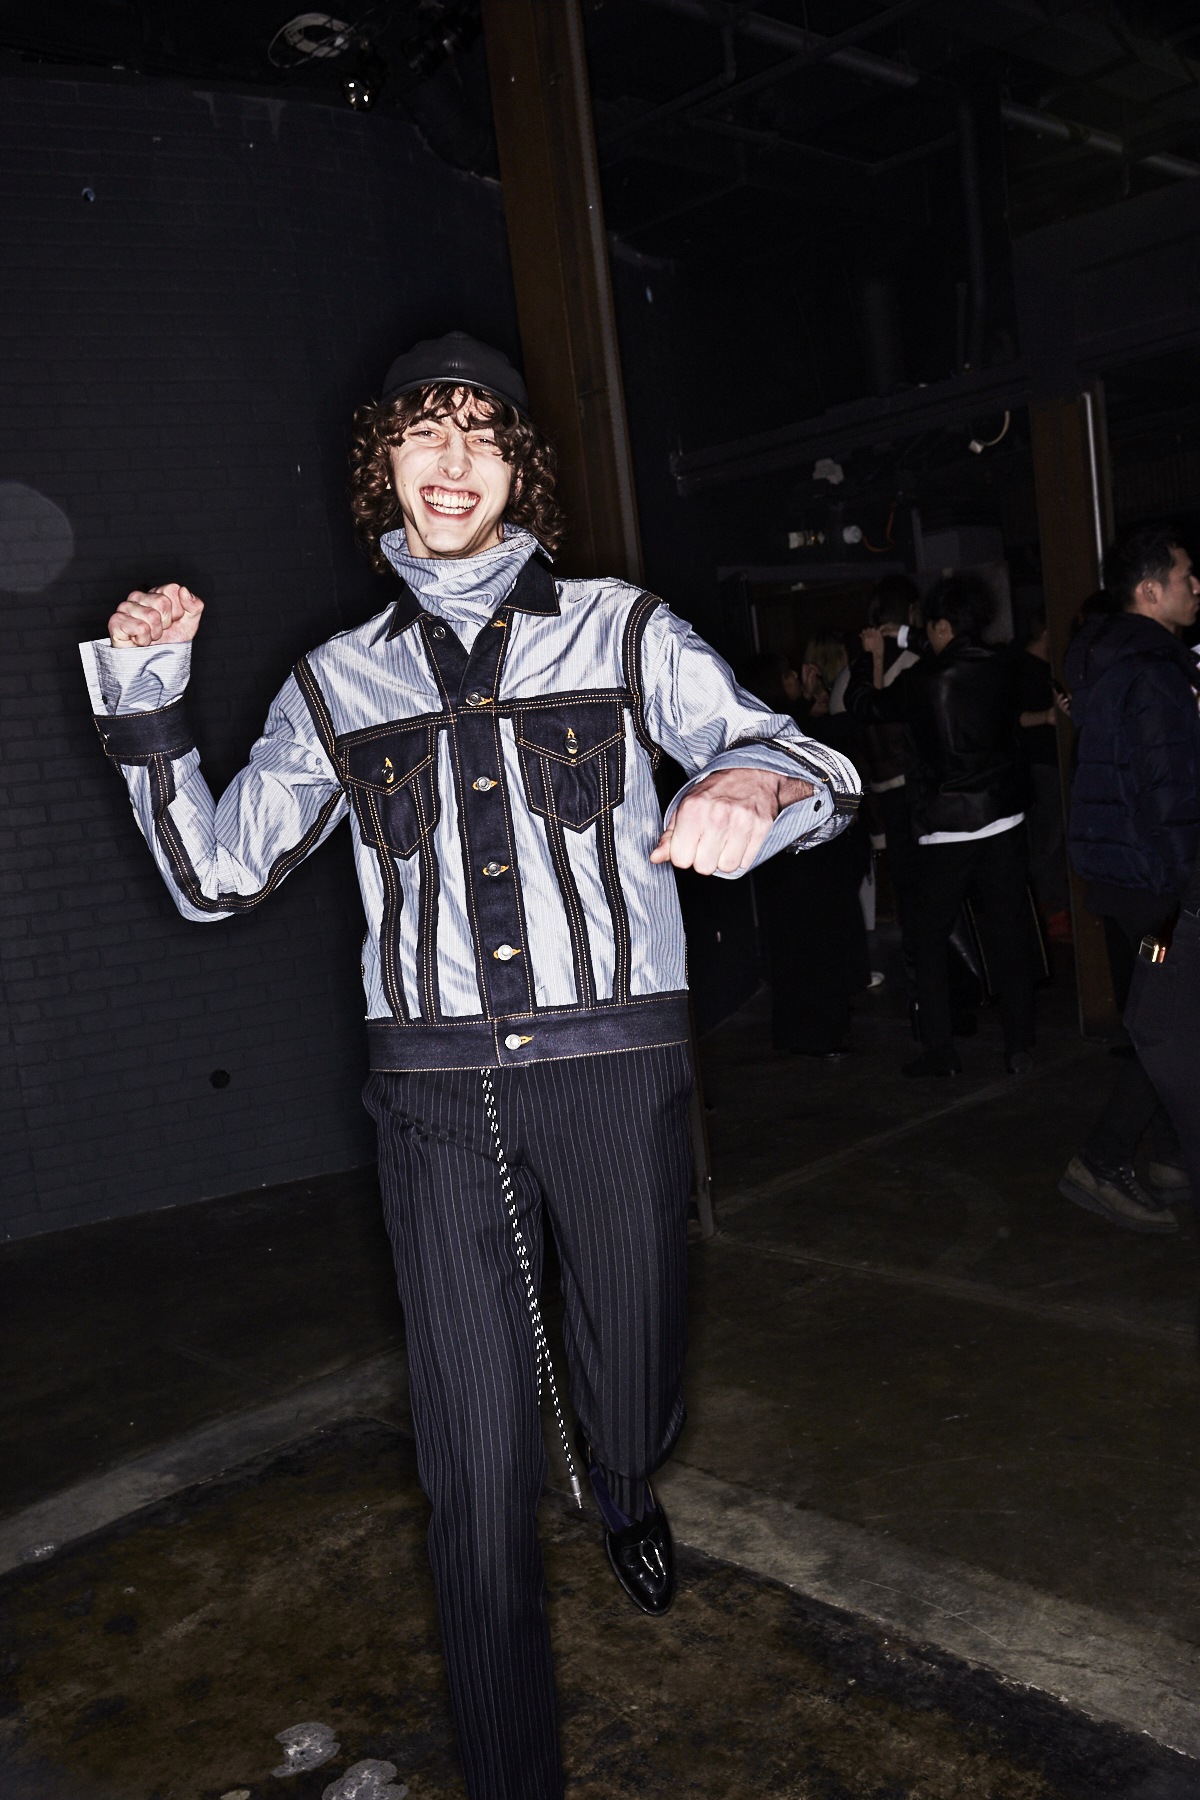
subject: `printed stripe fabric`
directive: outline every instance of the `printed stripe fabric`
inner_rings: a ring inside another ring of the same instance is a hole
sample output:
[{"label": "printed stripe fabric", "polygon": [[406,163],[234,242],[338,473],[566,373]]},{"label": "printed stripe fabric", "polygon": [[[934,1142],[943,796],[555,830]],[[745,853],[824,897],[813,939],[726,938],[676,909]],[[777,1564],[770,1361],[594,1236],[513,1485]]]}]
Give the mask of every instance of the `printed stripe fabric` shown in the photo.
[{"label": "printed stripe fabric", "polygon": [[[460,1748],[472,1800],[558,1800],[561,1791],[544,1574],[534,1518],[545,1475],[532,1332],[476,1071],[371,1076],[364,1095],[379,1128],[380,1178],[404,1311],[420,1477],[433,1506],[430,1548]],[[521,1224],[540,1280],[543,1206],[555,1238],[562,1275],[570,1401],[599,1462],[633,1480],[652,1474],[669,1453],[684,1420],[680,1377],[685,1349],[686,1219],[691,1160],[688,1107],[692,1079],[687,1050],[679,1046],[495,1071],[493,1078]]]}]

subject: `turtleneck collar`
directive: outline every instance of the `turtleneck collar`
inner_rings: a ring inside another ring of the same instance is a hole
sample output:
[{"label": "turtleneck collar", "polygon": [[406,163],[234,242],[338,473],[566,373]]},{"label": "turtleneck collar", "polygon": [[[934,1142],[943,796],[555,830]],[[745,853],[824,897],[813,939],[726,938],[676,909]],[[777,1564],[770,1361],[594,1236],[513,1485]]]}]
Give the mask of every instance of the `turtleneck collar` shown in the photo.
[{"label": "turtleneck collar", "polygon": [[502,602],[509,596],[524,566],[539,547],[538,541],[526,529],[505,523],[503,542],[466,558],[415,557],[409,553],[403,528],[384,534],[379,543],[392,566],[418,598],[423,608],[447,619],[469,652],[476,636]]}]

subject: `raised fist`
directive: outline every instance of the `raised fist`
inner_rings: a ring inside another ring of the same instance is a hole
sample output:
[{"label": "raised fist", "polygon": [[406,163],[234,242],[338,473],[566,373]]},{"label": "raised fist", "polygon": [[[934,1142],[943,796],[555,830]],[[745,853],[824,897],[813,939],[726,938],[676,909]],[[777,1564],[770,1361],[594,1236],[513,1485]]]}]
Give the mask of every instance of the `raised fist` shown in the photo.
[{"label": "raised fist", "polygon": [[155,643],[179,643],[191,641],[199,628],[204,602],[179,583],[167,583],[148,591],[134,590],[109,620],[109,636],[113,647],[148,647]]}]

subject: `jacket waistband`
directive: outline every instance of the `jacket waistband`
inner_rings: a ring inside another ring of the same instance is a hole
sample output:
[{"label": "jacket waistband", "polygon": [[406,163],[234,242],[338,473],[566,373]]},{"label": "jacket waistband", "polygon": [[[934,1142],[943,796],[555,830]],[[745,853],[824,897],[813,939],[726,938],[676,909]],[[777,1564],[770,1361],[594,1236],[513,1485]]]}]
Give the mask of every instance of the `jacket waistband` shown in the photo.
[{"label": "jacket waistband", "polygon": [[510,1015],[494,1020],[456,1020],[432,1025],[421,1022],[401,1025],[389,1020],[367,1020],[370,1068],[373,1073],[512,1066],[688,1042],[691,1033],[686,990],[615,1006]]}]

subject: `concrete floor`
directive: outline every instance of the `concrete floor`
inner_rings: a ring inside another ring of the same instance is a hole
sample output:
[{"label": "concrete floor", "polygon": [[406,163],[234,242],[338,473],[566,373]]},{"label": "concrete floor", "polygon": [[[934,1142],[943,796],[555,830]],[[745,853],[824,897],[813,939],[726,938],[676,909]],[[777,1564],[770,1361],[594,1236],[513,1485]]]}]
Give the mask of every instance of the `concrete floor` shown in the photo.
[{"label": "concrete floor", "polygon": [[[628,1607],[604,1565],[595,1518],[579,1521],[552,1490],[544,1509],[570,1793],[912,1797],[1113,1795],[1172,1800],[1200,1793],[1200,1726],[1189,1725],[1200,1647],[1197,1589],[1195,1231],[1190,1207],[1179,1240],[1139,1239],[1060,1200],[1054,1184],[1102,1100],[1114,1064],[1077,1036],[1066,974],[1042,1000],[1037,1075],[1017,1083],[1003,1076],[994,1019],[986,1015],[957,1082],[908,1083],[897,1074],[910,1043],[895,980],[858,1003],[853,1056],[836,1065],[770,1058],[763,996],[704,1043],[719,1235],[693,1245],[689,1421],[664,1487],[686,1543],[681,1600],[668,1620],[650,1626]],[[216,1800],[224,1794],[317,1796],[356,1759],[387,1758],[415,1797],[458,1794],[403,1401],[364,1403],[361,1371],[399,1364],[403,1338],[371,1170],[5,1246],[0,1251],[6,1347],[0,1398],[1,1539],[18,1565],[46,1532],[60,1547],[3,1578],[8,1699],[0,1709],[0,1794],[18,1800]],[[277,1782],[275,1733],[307,1719],[327,1722],[342,1747],[321,1769]],[[122,1519],[128,1471],[154,1465],[166,1500]],[[314,1432],[311,1397],[341,1384],[357,1415]],[[253,1421],[271,1416],[260,1455],[249,1457]]]}]

